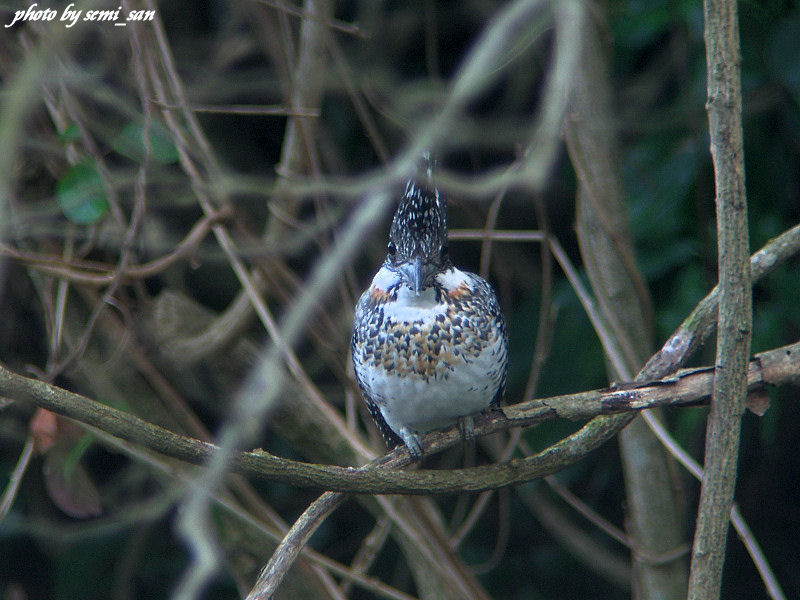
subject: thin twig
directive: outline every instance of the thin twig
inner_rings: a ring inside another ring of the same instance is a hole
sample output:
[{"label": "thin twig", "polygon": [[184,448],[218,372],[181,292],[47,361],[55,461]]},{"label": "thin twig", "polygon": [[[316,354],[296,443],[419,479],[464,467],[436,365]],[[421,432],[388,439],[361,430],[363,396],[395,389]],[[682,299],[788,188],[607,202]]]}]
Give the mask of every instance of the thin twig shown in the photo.
[{"label": "thin twig", "polygon": [[492,553],[484,562],[470,566],[472,572],[479,575],[487,573],[494,569],[501,561],[507,547],[510,535],[510,490],[507,488],[503,488],[497,491],[498,505],[498,531]]},{"label": "thin twig", "polygon": [[[371,532],[364,538],[360,547],[350,565],[352,572],[356,573],[365,574],[376,559],[388,539],[389,533],[391,529],[391,520],[385,516],[380,516]],[[351,581],[344,581],[341,587],[341,593],[346,596],[349,595],[352,585]]]},{"label": "thin twig", "polygon": [[82,260],[69,260],[57,261],[48,255],[22,251],[0,243],[0,254],[4,254],[43,272],[72,282],[94,285],[105,285],[111,283],[119,275],[126,282],[158,275],[170,266],[196,252],[199,245],[217,222],[230,216],[231,212],[229,208],[223,208],[210,216],[204,216],[195,224],[187,235],[170,253],[146,263],[129,265],[120,272],[115,270],[105,264]]},{"label": "thin twig", "polygon": [[[57,356],[63,338],[64,326],[69,288],[69,282],[62,279],[58,283],[54,314],[52,320],[53,324],[48,351],[48,355],[52,358]],[[67,237],[65,245],[64,256],[65,260],[70,260],[74,249],[74,236],[70,233]]]},{"label": "thin twig", "polygon": [[[786,600],[786,597],[759,544],[740,512],[738,506],[735,502],[731,508],[730,519],[739,537],[745,546],[764,583],[766,589],[773,600]],[[703,481],[703,469],[678,443],[670,434],[659,420],[651,413],[646,411],[642,413],[645,421],[662,444],[678,462],[697,479]]]},{"label": "thin twig", "polygon": [[35,445],[33,435],[29,434],[16,465],[10,475],[8,484],[3,494],[0,504],[0,524],[5,519],[16,497],[20,484],[30,462]]},{"label": "thin twig", "polygon": [[608,548],[606,543],[597,540],[597,536],[574,523],[539,486],[525,486],[518,490],[519,497],[532,515],[536,517],[558,544],[586,565],[586,567],[623,590],[631,588],[631,567],[627,558]]},{"label": "thin twig", "polygon": [[305,21],[314,21],[322,24],[329,28],[366,39],[367,35],[355,24],[347,23],[338,19],[328,18],[321,19],[315,14],[309,11],[299,10],[284,2],[279,2],[275,0],[250,0],[265,5],[292,16],[297,17]]},{"label": "thin twig", "polygon": [[185,107],[178,104],[168,103],[158,100],[153,100],[153,104],[165,110],[189,110],[196,113],[213,114],[231,114],[265,116],[282,116],[316,118],[320,116],[319,110],[313,109],[293,109],[280,105],[208,105],[190,104]]},{"label": "thin twig", "polygon": [[549,238],[551,251],[567,277],[571,286],[577,295],[594,329],[604,348],[605,353],[615,370],[623,380],[632,380],[632,374],[628,367],[623,354],[617,347],[616,338],[609,330],[605,320],[600,312],[596,308],[594,300],[585,287],[567,254],[555,238]]},{"label": "thin twig", "polygon": [[540,194],[534,194],[533,202],[538,224],[544,236],[544,243],[540,246],[541,264],[541,281],[539,319],[529,375],[522,400],[531,400],[535,395],[541,370],[547,358],[550,348],[557,315],[557,306],[552,305],[553,267],[553,261],[550,246],[550,228],[546,208]]},{"label": "thin twig", "polygon": [[601,531],[627,548],[632,549],[633,545],[628,535],[622,530],[616,527],[611,523],[596,512],[568,489],[568,488],[560,483],[555,476],[550,476],[543,479],[547,484],[564,502],[570,506]]},{"label": "thin twig", "polygon": [[519,230],[494,230],[490,231],[471,229],[452,229],[449,234],[449,239],[454,240],[473,240],[482,241],[486,240],[512,242],[540,242],[545,240],[545,235],[542,231]]},{"label": "thin twig", "polygon": [[[507,192],[508,188],[504,186],[496,195],[489,207],[486,218],[484,229],[485,234],[482,241],[480,259],[479,274],[486,279],[491,262],[492,243],[494,239],[491,235],[495,228],[500,208],[503,200]],[[509,166],[509,171],[519,169],[519,162],[515,162]]]},{"label": "thin twig", "polygon": [[309,538],[322,522],[326,516],[348,499],[348,495],[335,492],[326,492],[310,505],[296,521],[274,552],[270,560],[260,573],[254,586],[248,594],[245,600],[270,600],[285,577],[288,570],[306,545]]},{"label": "thin twig", "polygon": [[[475,525],[485,509],[494,492],[488,491],[482,493],[474,504],[470,512],[455,532],[450,537],[450,544],[453,549],[457,549]],[[502,453],[496,458],[495,462],[505,462],[511,458],[522,435],[522,429],[513,429],[511,433]]]},{"label": "thin twig", "polygon": [[363,93],[357,87],[356,79],[337,40],[333,36],[329,36],[327,42],[335,64],[341,75],[344,86],[368,138],[380,159],[384,164],[389,161],[390,155],[379,129],[368,109],[362,97]]}]

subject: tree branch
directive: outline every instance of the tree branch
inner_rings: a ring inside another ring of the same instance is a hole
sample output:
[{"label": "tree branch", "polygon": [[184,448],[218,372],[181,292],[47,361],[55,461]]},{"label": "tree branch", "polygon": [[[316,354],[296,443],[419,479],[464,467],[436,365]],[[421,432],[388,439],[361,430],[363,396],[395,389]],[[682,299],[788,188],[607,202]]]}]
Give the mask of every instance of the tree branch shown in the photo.
[{"label": "tree branch", "polygon": [[[582,260],[607,331],[608,342],[604,342],[607,368],[612,380],[630,380],[653,352],[653,317],[652,300],[635,258],[628,211],[624,198],[618,142],[618,129],[614,116],[611,78],[609,74],[610,47],[601,30],[600,17],[586,22],[582,30],[583,48],[570,99],[571,108],[564,126],[566,144],[579,184],[576,196],[576,229]],[[658,598],[662,600],[685,600],[688,577],[688,562],[685,555],[685,524],[675,478],[675,469],[667,453],[642,419],[634,419],[618,436],[626,502],[625,528],[633,540],[632,567],[634,598]],[[651,561],[647,556],[674,556],[670,561]],[[604,3],[592,4],[597,11],[603,12]]]},{"label": "tree branch", "polygon": [[715,170],[719,282],[720,291],[716,364],[716,375],[706,434],[704,473],[692,556],[688,595],[689,599],[710,600],[719,598],[726,547],[729,514],[733,501],[738,463],[741,417],[744,410],[748,384],[748,365],[752,328],[752,306],[749,255],[749,240],[744,175],[738,18],[736,0],[705,0],[704,5],[708,92],[706,108],[708,112],[711,152]]},{"label": "tree branch", "polygon": [[[360,468],[305,463],[276,457],[260,449],[236,454],[232,464],[234,471],[272,481],[353,493],[380,494],[432,494],[482,491],[526,482],[558,471],[582,458],[616,433],[616,428],[589,423],[583,436],[571,437],[533,456],[493,465],[443,471],[431,470],[404,471],[399,469],[411,463],[407,450],[400,448]],[[666,379],[644,384],[625,384],[610,388],[529,401],[476,417],[475,435],[485,435],[516,426],[526,427],[558,418],[580,420],[602,415],[630,413],[658,406],[692,406],[707,402],[713,388],[714,368],[683,369]],[[217,449],[215,445],[171,432],[124,412],[55,386],[16,374],[0,365],[0,395],[34,404],[162,454],[194,464],[204,464]],[[757,355],[749,364],[748,388],[755,391],[765,385],[778,385],[800,380],[800,346],[799,342]],[[461,434],[457,426],[425,435],[423,446],[427,454],[433,454],[460,442]]]}]

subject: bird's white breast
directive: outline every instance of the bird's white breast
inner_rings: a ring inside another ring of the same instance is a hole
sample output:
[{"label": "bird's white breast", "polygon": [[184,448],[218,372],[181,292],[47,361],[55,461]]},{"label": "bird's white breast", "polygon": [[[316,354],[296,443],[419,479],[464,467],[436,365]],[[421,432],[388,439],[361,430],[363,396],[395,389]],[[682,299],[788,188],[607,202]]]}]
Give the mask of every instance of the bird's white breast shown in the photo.
[{"label": "bird's white breast", "polygon": [[418,295],[406,285],[398,284],[397,276],[384,266],[376,275],[370,288],[365,294],[383,300],[370,310],[380,312],[378,317],[370,316],[371,329],[355,349],[354,363],[359,381],[381,412],[388,425],[396,432],[405,427],[418,431],[427,431],[453,423],[458,418],[481,410],[489,406],[500,387],[505,367],[505,341],[501,321],[488,320],[485,315],[471,314],[468,303],[455,302],[473,292],[474,277],[454,268],[437,275],[437,290],[432,286],[425,289]]}]

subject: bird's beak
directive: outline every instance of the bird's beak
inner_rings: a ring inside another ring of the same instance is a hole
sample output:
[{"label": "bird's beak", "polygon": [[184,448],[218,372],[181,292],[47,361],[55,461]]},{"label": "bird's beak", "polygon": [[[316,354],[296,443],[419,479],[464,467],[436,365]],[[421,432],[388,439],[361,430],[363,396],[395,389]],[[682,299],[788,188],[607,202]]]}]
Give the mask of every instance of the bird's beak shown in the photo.
[{"label": "bird's beak", "polygon": [[419,295],[423,287],[424,280],[423,267],[423,262],[421,256],[416,256],[404,264],[401,269],[404,277],[417,296]]}]

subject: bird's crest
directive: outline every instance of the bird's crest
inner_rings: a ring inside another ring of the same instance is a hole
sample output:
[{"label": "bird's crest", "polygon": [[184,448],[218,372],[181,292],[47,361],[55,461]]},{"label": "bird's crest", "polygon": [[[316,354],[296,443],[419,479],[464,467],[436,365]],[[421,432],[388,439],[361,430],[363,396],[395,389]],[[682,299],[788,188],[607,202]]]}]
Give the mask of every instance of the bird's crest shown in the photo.
[{"label": "bird's crest", "polygon": [[442,249],[447,244],[447,205],[446,200],[433,183],[432,176],[433,162],[428,158],[426,166],[426,172],[422,177],[412,178],[408,181],[393,220],[390,231],[390,241],[399,259],[404,260],[420,256],[421,260],[439,262]]}]

